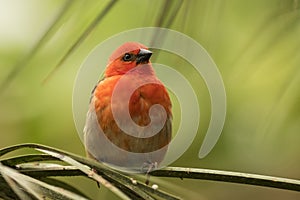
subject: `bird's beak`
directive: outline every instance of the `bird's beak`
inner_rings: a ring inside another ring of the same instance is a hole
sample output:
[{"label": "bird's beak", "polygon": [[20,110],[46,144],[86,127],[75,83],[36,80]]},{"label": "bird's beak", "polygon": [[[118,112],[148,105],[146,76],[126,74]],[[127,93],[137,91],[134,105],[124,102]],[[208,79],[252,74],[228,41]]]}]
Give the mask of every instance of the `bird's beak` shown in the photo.
[{"label": "bird's beak", "polygon": [[144,49],[140,49],[139,53],[137,54],[136,63],[139,64],[143,64],[148,63],[150,58],[152,54],[152,52],[148,50]]}]

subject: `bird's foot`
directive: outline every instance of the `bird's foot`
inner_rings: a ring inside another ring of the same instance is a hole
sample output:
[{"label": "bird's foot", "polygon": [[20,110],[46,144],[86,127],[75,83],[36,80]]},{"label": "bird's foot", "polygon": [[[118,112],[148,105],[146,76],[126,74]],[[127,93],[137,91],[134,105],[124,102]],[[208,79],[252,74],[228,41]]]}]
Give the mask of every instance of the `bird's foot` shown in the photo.
[{"label": "bird's foot", "polygon": [[157,162],[145,162],[142,167],[142,172],[145,172],[146,174],[146,179],[145,184],[148,185],[149,185],[150,179],[150,175],[149,173],[157,168],[157,164],[158,166]]}]

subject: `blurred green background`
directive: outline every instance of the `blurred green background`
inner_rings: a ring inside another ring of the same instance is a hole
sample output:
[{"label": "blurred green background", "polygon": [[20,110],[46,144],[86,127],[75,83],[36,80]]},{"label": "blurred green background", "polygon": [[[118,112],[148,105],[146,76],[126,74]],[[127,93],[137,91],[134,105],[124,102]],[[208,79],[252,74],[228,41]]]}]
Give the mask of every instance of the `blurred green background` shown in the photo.
[{"label": "blurred green background", "polygon": [[[160,61],[181,71],[191,82],[199,98],[201,113],[201,120],[198,134],[193,144],[183,156],[172,165],[237,171],[300,179],[300,22],[300,2],[296,0],[260,0],[246,1],[236,0],[190,1],[130,0],[113,2],[109,1],[9,0],[0,0],[0,125],[1,131],[0,148],[26,142],[34,142],[49,145],[84,156],[84,149],[75,129],[72,113],[72,90],[78,69],[91,50],[98,44],[109,37],[120,32],[137,27],[154,26],[167,27],[184,33],[196,40],[207,50],[216,63],[224,80],[227,96],[227,117],[221,137],[213,151],[203,159],[198,159],[198,152],[210,119],[210,108],[209,95],[203,81],[193,73],[193,69],[180,67],[184,62],[178,62],[162,52],[158,57]],[[300,193],[275,189],[226,183],[197,180],[186,180],[152,177],[151,181],[159,184],[160,188],[187,199],[300,199]],[[83,178],[65,178],[70,182],[93,199],[106,198],[113,198],[112,194],[103,187],[99,189],[94,182]]]}]

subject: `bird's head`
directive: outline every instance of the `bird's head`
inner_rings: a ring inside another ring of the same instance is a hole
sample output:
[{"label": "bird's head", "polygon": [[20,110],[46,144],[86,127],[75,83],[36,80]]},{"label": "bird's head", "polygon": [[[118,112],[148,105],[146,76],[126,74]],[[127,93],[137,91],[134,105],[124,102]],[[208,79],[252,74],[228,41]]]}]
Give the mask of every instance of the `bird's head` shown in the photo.
[{"label": "bird's head", "polygon": [[116,75],[121,75],[126,73],[137,66],[142,64],[146,64],[150,63],[149,59],[151,58],[152,52],[148,50],[149,49],[145,46],[139,43],[135,42],[127,42],[114,51],[112,55],[110,56],[108,65],[105,72],[105,77],[108,77]]}]

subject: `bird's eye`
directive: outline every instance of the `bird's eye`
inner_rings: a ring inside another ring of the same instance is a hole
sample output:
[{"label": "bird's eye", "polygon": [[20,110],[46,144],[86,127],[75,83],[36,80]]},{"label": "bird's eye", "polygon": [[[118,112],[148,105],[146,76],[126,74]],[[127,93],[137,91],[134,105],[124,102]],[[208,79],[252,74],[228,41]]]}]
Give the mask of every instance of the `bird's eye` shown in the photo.
[{"label": "bird's eye", "polygon": [[133,56],[134,55],[127,53],[123,56],[122,60],[123,58],[123,61],[132,61],[133,60]]}]

